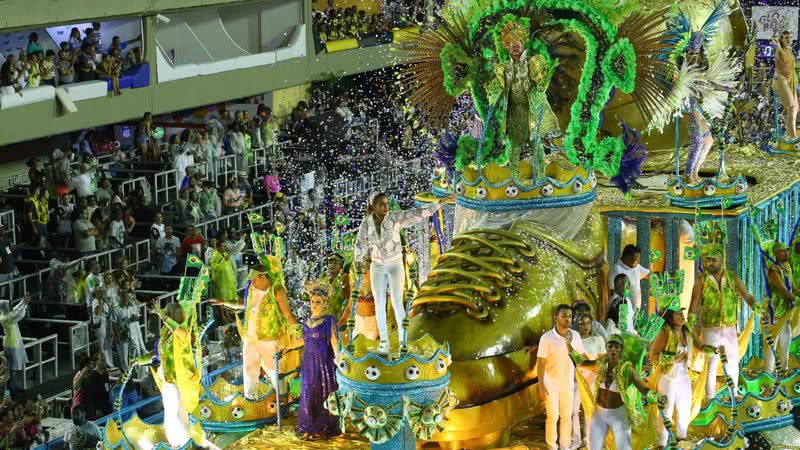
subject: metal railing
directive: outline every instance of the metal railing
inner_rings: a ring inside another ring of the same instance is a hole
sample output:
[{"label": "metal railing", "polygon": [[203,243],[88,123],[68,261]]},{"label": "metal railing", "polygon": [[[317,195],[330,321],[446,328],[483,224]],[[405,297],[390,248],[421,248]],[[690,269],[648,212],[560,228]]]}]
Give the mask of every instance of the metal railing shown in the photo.
[{"label": "metal railing", "polygon": [[237,159],[238,155],[232,154],[234,155],[227,155],[216,159],[215,164],[215,177],[217,181],[217,186],[223,187],[228,185],[230,178],[237,175],[238,169],[238,163]]},{"label": "metal railing", "polygon": [[202,236],[209,236],[208,232],[213,229],[217,230],[222,229],[229,229],[234,223],[237,230],[243,230],[247,225],[247,218],[250,213],[257,213],[263,216],[266,224],[272,221],[273,203],[269,202],[252,208],[225,215],[218,218],[196,224],[195,227]]},{"label": "metal railing", "polygon": [[149,185],[145,177],[139,177],[122,181],[120,185],[123,196],[127,196],[136,190],[137,186],[141,184],[142,187],[145,188]]},{"label": "metal railing", "polygon": [[153,198],[154,204],[159,205],[168,203],[177,199],[177,192],[180,188],[176,169],[172,169],[157,173],[154,176],[153,191]]},{"label": "metal railing", "polygon": [[0,221],[6,230],[10,230],[12,238],[12,243],[16,246],[16,230],[15,213],[13,209],[9,209],[0,211]]},{"label": "metal railing", "polygon": [[30,322],[51,325],[68,325],[69,342],[58,342],[58,345],[65,345],[69,347],[72,370],[76,369],[75,360],[77,355],[85,352],[88,356],[90,350],[89,325],[89,321],[80,321],[56,319],[29,318],[24,320],[25,324]]},{"label": "metal railing", "polygon": [[[113,259],[124,254],[129,257],[130,265],[137,266],[144,263],[149,262],[150,256],[149,240],[146,239],[127,244],[124,248],[107,250],[107,251],[85,256],[70,263],[75,264],[77,263],[86,265],[89,261],[98,261],[100,267],[111,271]],[[0,288],[7,286],[11,288],[12,292],[35,293],[39,293],[42,289],[46,280],[46,275],[53,271],[53,267],[49,267],[27,275],[17,276],[10,280],[6,281],[0,283]]]},{"label": "metal railing", "polygon": [[0,178],[0,192],[9,190],[17,186],[22,185],[26,185],[30,183],[30,180],[27,172],[11,176]]},{"label": "metal railing", "polygon": [[[36,369],[38,372],[38,384],[43,384],[43,369],[46,364],[54,364],[54,375],[58,377],[58,339],[57,334],[52,334],[42,338],[23,338],[25,350],[33,349],[33,358],[30,358],[28,363],[23,370],[23,390],[28,389],[28,379],[27,375],[28,371]],[[43,359],[42,346],[47,343],[51,343],[53,352],[50,358]]]}]

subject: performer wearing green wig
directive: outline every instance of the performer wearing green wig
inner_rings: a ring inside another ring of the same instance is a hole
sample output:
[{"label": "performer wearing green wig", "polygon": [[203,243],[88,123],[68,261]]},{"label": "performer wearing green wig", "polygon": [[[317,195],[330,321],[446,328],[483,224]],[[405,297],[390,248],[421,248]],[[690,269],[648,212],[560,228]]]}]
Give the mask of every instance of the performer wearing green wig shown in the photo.
[{"label": "performer wearing green wig", "polygon": [[214,299],[212,303],[219,304],[237,310],[245,310],[245,319],[243,324],[237,319],[237,326],[243,342],[243,364],[244,396],[249,399],[257,399],[259,376],[262,367],[269,376],[274,388],[278,389],[278,377],[275,371],[274,362],[275,353],[280,350],[280,342],[288,332],[290,326],[296,326],[296,321],[290,309],[279,258],[272,256],[266,256],[261,258],[264,264],[252,266],[248,276],[243,303]]}]

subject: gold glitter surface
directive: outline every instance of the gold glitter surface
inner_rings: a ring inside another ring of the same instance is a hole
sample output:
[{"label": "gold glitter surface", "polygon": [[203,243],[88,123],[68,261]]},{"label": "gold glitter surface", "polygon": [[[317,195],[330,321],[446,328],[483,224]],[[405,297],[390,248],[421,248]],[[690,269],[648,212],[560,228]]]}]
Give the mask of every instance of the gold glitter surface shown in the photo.
[{"label": "gold glitter surface", "polygon": [[770,443],[770,449],[777,450],[800,449],[800,431],[793,427],[784,427],[784,428],[759,433]]},{"label": "gold glitter surface", "polygon": [[[726,151],[727,174],[732,177],[740,175],[747,177],[749,186],[746,192],[748,196],[748,203],[753,205],[773,197],[777,193],[800,180],[795,174],[800,173],[800,159],[795,155],[769,155],[753,145],[743,146],[729,146]],[[668,206],[665,199],[666,187],[663,191],[651,190],[633,190],[631,201],[626,200],[621,191],[614,187],[598,185],[598,195],[596,204],[601,211],[622,208],[632,210],[650,209],[667,211],[675,209]],[[709,156],[702,168],[701,174],[707,177],[715,176],[719,163],[719,154],[716,149]],[[740,213],[744,208],[732,210],[733,215]],[[664,164],[667,168],[667,173],[671,173],[668,164]],[[645,173],[642,177],[647,177],[652,174]],[[602,185],[610,184],[603,180]],[[685,150],[681,156],[685,159]]]}]

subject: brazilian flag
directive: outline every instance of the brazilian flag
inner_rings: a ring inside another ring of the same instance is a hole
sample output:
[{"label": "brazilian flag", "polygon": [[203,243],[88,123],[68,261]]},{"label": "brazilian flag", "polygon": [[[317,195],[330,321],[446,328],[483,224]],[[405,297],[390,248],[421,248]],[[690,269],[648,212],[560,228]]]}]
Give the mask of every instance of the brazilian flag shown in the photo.
[{"label": "brazilian flag", "polygon": [[260,224],[264,222],[264,219],[262,215],[254,212],[248,214],[248,219],[251,225]]},{"label": "brazilian flag", "polygon": [[203,263],[201,259],[197,256],[193,254],[191,254],[187,256],[186,263],[186,267],[198,268],[202,268],[204,264]]},{"label": "brazilian flag", "polygon": [[662,256],[662,252],[657,250],[651,250],[650,253],[650,262],[652,263],[656,263],[661,260]]},{"label": "brazilian flag", "polygon": [[698,259],[698,253],[696,248],[694,247],[685,247],[684,250],[684,259],[694,261]]}]

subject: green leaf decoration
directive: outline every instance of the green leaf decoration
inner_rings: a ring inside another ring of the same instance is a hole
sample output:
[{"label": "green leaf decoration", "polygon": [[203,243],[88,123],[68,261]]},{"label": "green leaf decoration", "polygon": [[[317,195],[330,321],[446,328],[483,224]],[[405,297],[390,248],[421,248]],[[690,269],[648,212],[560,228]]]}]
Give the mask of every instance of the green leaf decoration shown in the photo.
[{"label": "green leaf decoration", "polygon": [[652,263],[656,263],[660,261],[662,257],[662,252],[658,250],[651,250],[650,253],[650,262]]}]

